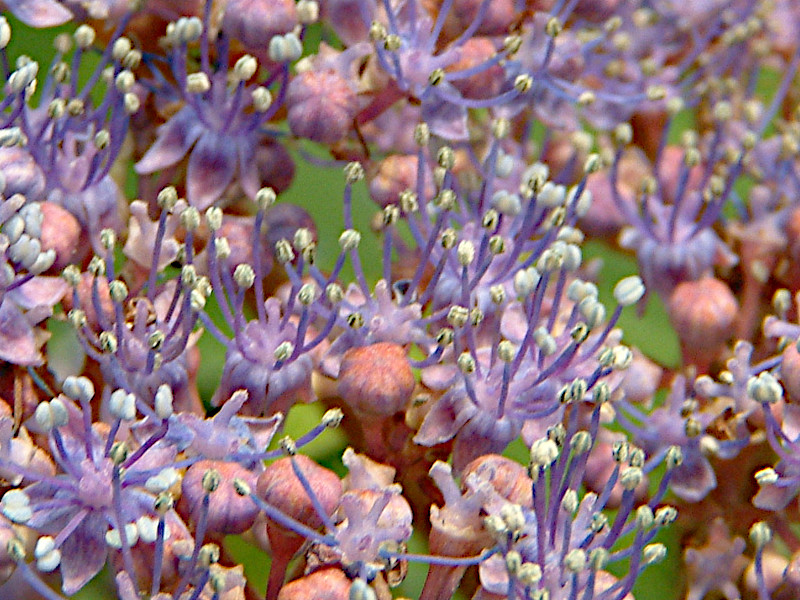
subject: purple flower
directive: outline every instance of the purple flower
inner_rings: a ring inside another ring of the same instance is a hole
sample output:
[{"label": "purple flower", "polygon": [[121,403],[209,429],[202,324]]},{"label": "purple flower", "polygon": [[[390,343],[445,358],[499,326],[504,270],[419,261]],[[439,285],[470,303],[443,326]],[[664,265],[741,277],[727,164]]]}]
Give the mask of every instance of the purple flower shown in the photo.
[{"label": "purple flower", "polygon": [[[21,466],[26,476],[26,486],[5,494],[0,505],[4,514],[14,522],[23,523],[45,537],[49,550],[40,554],[38,568],[44,572],[60,567],[63,591],[70,595],[81,589],[105,564],[110,550],[121,549],[127,572],[132,573],[131,548],[141,539],[153,543],[146,530],[148,523],[158,519],[154,507],[155,496],[145,488],[146,480],[170,463],[175,455],[173,450],[153,444],[153,439],[142,445],[125,446],[134,442],[121,434],[119,440],[115,439],[120,430],[120,419],[110,430],[93,426],[87,413],[94,390],[89,380],[72,378],[65,381],[65,388],[80,401],[80,408],[64,395],[39,405],[32,426],[47,436],[50,450],[59,469],[55,475],[33,471]],[[7,469],[13,459],[5,447],[1,461]]]},{"label": "purple flower", "polygon": [[289,126],[294,134],[324,144],[331,144],[343,138],[350,132],[357,113],[362,103],[358,99],[358,88],[354,83],[356,64],[369,50],[362,44],[342,52],[337,52],[322,42],[318,53],[288,85],[286,100]]},{"label": "purple flower", "polygon": [[[204,209],[217,202],[230,184],[236,181],[247,195],[253,199],[263,183],[259,170],[252,168],[259,147],[267,138],[262,129],[281,107],[288,82],[289,61],[299,57],[299,53],[291,53],[277,62],[261,85],[247,84],[258,71],[258,64],[252,56],[244,56],[228,71],[228,40],[223,34],[217,39],[215,69],[210,64],[211,41],[205,24],[195,17],[178,19],[167,34],[171,45],[167,63],[174,85],[161,72],[155,63],[149,65],[154,77],[148,84],[159,100],[178,101],[184,105],[167,122],[158,128],[156,140],[135,166],[139,174],[148,174],[174,167],[188,154],[189,158],[186,174],[187,199],[191,205]],[[189,62],[189,44],[200,40],[201,63],[195,72]],[[269,87],[277,81],[281,88],[274,102]]]},{"label": "purple flower", "polygon": [[[69,211],[92,236],[92,242],[99,248],[97,237],[103,227],[121,228],[119,210],[122,194],[111,175],[111,169],[122,150],[130,115],[138,110],[140,102],[132,70],[138,66],[141,55],[118,30],[105,48],[97,65],[83,85],[79,86],[76,77],[69,77],[70,69],[78,69],[87,53],[92,50],[96,33],[87,25],[80,25],[74,35],[75,51],[68,57],[72,40],[65,33],[58,38],[57,51],[42,87],[42,92],[37,106],[30,105],[28,86],[13,85],[19,92],[17,105],[11,114],[26,138],[25,149],[33,158],[45,179],[44,199],[60,205]],[[101,76],[105,76],[109,82],[100,101],[95,104],[92,94],[98,89]],[[23,74],[29,71],[34,78],[36,63],[28,63],[17,70],[17,79],[24,80]]]},{"label": "purple flower", "polygon": [[[282,237],[276,245],[276,258],[282,263],[291,283],[285,305],[276,296],[265,299],[264,276],[271,265],[264,265],[261,228],[266,218],[266,209],[274,200],[274,190],[264,188],[258,192],[259,208],[252,232],[252,265],[244,262],[234,266],[230,262],[230,250],[227,240],[218,236],[222,223],[222,213],[215,207],[206,212],[212,233],[206,252],[208,270],[212,284],[218,292],[223,316],[233,333],[232,338],[223,332],[204,314],[203,322],[227,349],[222,379],[212,402],[218,406],[238,389],[246,389],[249,395],[246,412],[251,415],[261,416],[287,410],[296,400],[309,401],[314,397],[311,388],[311,374],[319,360],[319,349],[336,320],[333,314],[320,335],[314,328],[321,293],[316,283],[302,283],[301,277],[306,265],[303,250],[313,251],[313,233],[307,228],[298,228],[294,235],[295,246]],[[244,314],[244,293],[254,287],[257,317],[248,321]],[[295,248],[302,254],[295,261]]]},{"label": "purple flower", "polygon": [[[748,434],[740,428],[747,419],[760,419],[761,400],[754,398],[752,385],[762,373],[771,377],[769,370],[775,367],[780,361],[780,357],[773,357],[754,364],[752,360],[754,351],[753,345],[749,342],[741,340],[734,345],[733,355],[726,363],[726,370],[720,374],[720,381],[715,381],[710,377],[705,375],[697,378],[694,387],[695,393],[700,397],[722,401],[728,403],[733,412],[734,418],[732,431],[734,436],[738,439]],[[775,398],[775,402],[782,401],[782,389],[779,397]]]},{"label": "purple flower", "polygon": [[[432,133],[447,140],[465,140],[467,136],[467,111],[471,108],[484,108],[498,105],[519,94],[516,89],[488,98],[466,98],[453,83],[484,72],[498,64],[507,54],[507,49],[500,49],[495,55],[472,66],[463,69],[453,68],[461,59],[462,48],[478,28],[485,14],[485,7],[476,17],[472,25],[457,39],[442,46],[441,34],[450,9],[450,2],[442,5],[435,20],[431,18],[423,5],[416,0],[406,0],[395,4],[385,3],[381,6],[373,0],[365,0],[354,4],[352,8],[356,15],[341,19],[348,7],[343,2],[328,9],[337,16],[333,23],[351,50],[370,40],[374,43],[374,52],[366,72],[370,87],[376,87],[373,100],[358,117],[359,123],[367,123],[380,115],[390,106],[405,96],[420,104],[420,119],[428,124]],[[356,21],[361,18],[363,26]]]},{"label": "purple flower", "polygon": [[[157,223],[149,222],[143,203],[133,207],[134,217],[138,222],[131,226],[130,237],[123,251],[138,263],[138,271],[130,283],[135,286],[133,292],[123,279],[115,277],[114,257],[115,237],[112,231],[104,230],[101,234],[105,258],[95,256],[88,267],[93,277],[89,297],[81,297],[79,284],[81,279],[79,270],[74,266],[65,272],[65,277],[73,286],[73,308],[70,318],[88,355],[100,364],[107,379],[114,388],[121,388],[137,394],[143,401],[152,405],[157,389],[165,382],[176,391],[178,410],[199,410],[199,398],[189,382],[188,352],[199,336],[194,331],[198,316],[210,291],[208,280],[197,275],[191,251],[187,251],[184,264],[179,277],[159,285],[158,277],[168,262],[176,259],[177,244],[173,238],[178,219],[171,213],[176,209],[183,209],[180,220],[186,231],[185,243],[190,247],[200,218],[196,210],[178,202],[174,188],[167,188],[158,196],[163,209]],[[100,283],[101,277],[107,286],[106,297]],[[88,319],[87,312],[94,315],[92,322]]]},{"label": "purple flower", "polygon": [[754,402],[760,403],[766,424],[765,428],[770,446],[777,455],[779,459],[775,467],[767,467],[755,473],[755,478],[761,489],[753,498],[753,503],[756,507],[773,511],[781,511],[796,498],[800,488],[800,435],[791,419],[786,418],[786,424],[781,423],[772,413],[773,406],[782,399],[783,391],[781,385],[773,375],[767,371],[762,371],[759,375],[751,378],[748,383],[748,391]]},{"label": "purple flower", "polygon": [[[484,591],[510,597],[529,597],[546,590],[552,599],[580,598],[593,599],[627,598],[638,573],[648,565],[663,558],[666,549],[661,545],[652,543],[658,529],[674,520],[677,512],[669,506],[656,508],[665,490],[665,483],[648,503],[634,509],[635,489],[642,480],[645,455],[641,450],[626,443],[616,444],[614,452],[616,465],[611,477],[600,494],[578,492],[585,472],[587,455],[591,449],[598,421],[594,416],[589,430],[578,430],[578,418],[569,419],[568,429],[559,424],[550,429],[546,437],[536,440],[531,447],[531,472],[534,480],[532,502],[528,504],[501,502],[486,506],[489,517],[484,522],[496,541],[492,555],[480,564],[480,583]],[[602,511],[617,480],[622,483],[624,490],[619,510],[612,522]],[[630,571],[619,580],[605,572],[607,565],[623,558],[630,558]],[[680,452],[674,449],[667,460],[669,469],[679,462]],[[621,536],[630,536],[627,543],[618,546]]]},{"label": "purple flower", "polygon": [[724,459],[734,458],[741,448],[747,444],[747,439],[719,441],[705,432],[714,419],[719,419],[728,406],[721,402],[700,409],[697,401],[693,398],[687,398],[685,378],[679,376],[673,381],[670,393],[663,405],[647,414],[627,401],[620,401],[616,405],[618,411],[617,420],[637,445],[651,457],[650,463],[644,467],[647,472],[671,447],[680,447],[683,458],[682,463],[674,468],[670,480],[670,489],[680,498],[689,502],[698,502],[718,485],[713,468],[707,456],[711,455]]},{"label": "purple flower", "polygon": [[[425,330],[420,306],[416,302],[403,306],[397,303],[385,280],[379,280],[372,295],[365,295],[359,286],[351,284],[331,315],[336,320],[339,327],[335,329],[336,337],[325,353],[320,366],[323,372],[330,377],[337,379],[342,358],[347,349],[383,342],[387,342],[401,346],[415,345],[429,347],[431,341]],[[356,318],[361,325],[354,327],[347,323]]]},{"label": "purple flower", "polygon": [[676,148],[668,148],[660,154],[660,160],[654,167],[653,187],[634,203],[623,199],[617,190],[620,149],[611,172],[612,189],[617,206],[625,217],[629,226],[620,234],[620,245],[636,252],[642,278],[648,286],[666,298],[679,282],[695,280],[712,273],[715,266],[732,266],[738,259],[719,237],[712,227],[719,215],[730,188],[717,189],[717,195],[709,203],[703,202],[703,195],[712,184],[716,186],[720,184],[719,180],[710,181],[710,171],[697,166],[701,156],[694,147],[682,153]]},{"label": "purple flower", "polygon": [[[500,452],[521,433],[529,442],[547,428],[560,420],[567,404],[574,403],[574,410],[583,401],[603,402],[608,398],[612,372],[626,363],[624,348],[600,347],[612,341],[607,338],[610,327],[595,333],[579,315],[577,305],[557,309],[563,312],[560,333],[550,332],[547,325],[555,322],[556,307],[553,311],[554,318],[538,320],[535,299],[527,304],[527,322],[522,318],[522,329],[517,329],[504,319],[500,329],[507,338],[496,345],[472,347],[469,324],[455,337],[455,361],[447,354],[445,365],[429,366],[423,371],[423,383],[442,394],[426,415],[414,441],[427,447],[455,438],[454,465],[459,472],[469,461],[486,452]],[[517,307],[511,305],[504,316],[510,316]]]},{"label": "purple flower", "polygon": [[71,20],[73,16],[71,12],[61,2],[54,0],[5,0],[4,5],[19,19],[26,24],[32,27],[51,27],[65,23]]},{"label": "purple flower", "polygon": [[268,418],[239,416],[239,412],[247,399],[247,392],[239,391],[224,403],[217,414],[210,418],[204,418],[195,414],[186,412],[176,414],[166,437],[175,440],[176,447],[190,455],[195,455],[206,459],[235,461],[249,468],[254,468],[261,465],[260,459],[283,421],[282,415],[278,414]]},{"label": "purple flower", "polygon": [[[302,348],[313,341],[311,334],[303,335],[296,323],[283,321],[279,303],[274,297],[266,301],[264,321],[256,320],[243,325],[237,332],[234,340],[228,343],[225,366],[215,402],[217,405],[228,390],[246,389],[251,396],[249,407],[251,414],[263,415],[287,408],[286,403],[298,399],[309,401],[313,398],[310,385],[311,375],[315,362],[308,351]],[[294,348],[300,349],[295,357]]]}]

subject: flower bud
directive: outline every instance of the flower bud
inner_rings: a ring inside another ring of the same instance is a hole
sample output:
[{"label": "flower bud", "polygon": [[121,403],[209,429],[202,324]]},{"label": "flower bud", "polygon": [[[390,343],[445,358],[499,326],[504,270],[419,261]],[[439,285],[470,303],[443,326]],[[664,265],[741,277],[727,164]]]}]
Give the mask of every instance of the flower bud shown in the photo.
[{"label": "flower bud", "polygon": [[65,394],[71,398],[83,402],[89,402],[95,396],[95,391],[93,383],[86,377],[80,377],[70,376],[65,379],[62,387]]},{"label": "flower bud", "polygon": [[275,35],[269,40],[268,49],[268,56],[271,61],[278,62],[293,62],[300,58],[302,54],[302,45],[297,37],[292,31],[284,35]]},{"label": "flower bud", "polygon": [[118,389],[111,393],[109,400],[109,412],[116,418],[127,421],[132,421],[136,416],[136,410],[135,397],[132,393],[127,393],[122,389]]},{"label": "flower bud", "polygon": [[532,481],[528,476],[524,467],[515,461],[499,455],[489,454],[475,459],[466,466],[462,478],[465,482],[468,477],[473,476],[491,485],[500,496],[513,504],[525,506],[529,505],[532,500]]},{"label": "flower bud", "polygon": [[37,541],[34,551],[34,556],[36,559],[37,569],[42,572],[50,572],[56,569],[59,565],[61,561],[61,551],[56,547],[54,538],[50,536],[42,536]]},{"label": "flower bud", "polygon": [[[401,206],[406,213],[411,212],[403,208],[402,195],[416,189],[417,183],[418,161],[416,155],[406,155],[399,154],[388,156],[379,162],[376,169],[371,170],[369,189],[371,198],[379,205],[383,207],[389,204],[400,202]],[[428,198],[434,195],[435,191],[428,166],[423,164],[425,176],[424,196]]]},{"label": "flower bud", "polygon": [[783,390],[780,384],[774,376],[767,371],[763,371],[756,376],[752,377],[747,382],[746,389],[748,396],[757,402],[762,403],[774,404],[783,398]]},{"label": "flower bud", "polygon": [[1,16],[0,17],[0,49],[4,49],[8,44],[11,38],[11,29],[6,18]]},{"label": "flower bud", "polygon": [[343,251],[347,252],[356,249],[360,242],[361,236],[359,232],[353,229],[347,229],[339,236],[339,244]]},{"label": "flower bud", "polygon": [[365,416],[389,416],[404,409],[411,397],[416,383],[404,347],[391,343],[382,342],[371,345],[352,349],[345,352],[339,372],[338,391],[342,398],[355,410]]},{"label": "flower bud", "polygon": [[30,498],[24,490],[17,489],[13,489],[6,492],[0,501],[0,512],[11,521],[15,523],[25,523],[32,517],[33,511],[30,505]]},{"label": "flower bud", "polygon": [[359,107],[357,95],[346,80],[332,71],[316,71],[310,70],[298,74],[290,82],[286,97],[289,127],[295,135],[323,144],[331,144],[345,137],[350,131]]},{"label": "flower bud", "polygon": [[[360,579],[351,581],[340,568],[331,567],[318,570],[285,584],[278,593],[277,600],[351,600],[353,591],[359,581],[364,582]],[[368,590],[373,590],[365,584]],[[358,596],[359,600],[364,596]]]},{"label": "flower bud", "polygon": [[670,296],[668,303],[668,311],[670,319],[680,339],[683,352],[688,362],[705,362],[714,359],[724,347],[732,332],[732,327],[739,311],[738,303],[727,284],[713,277],[705,277],[699,280],[683,282],[677,285]]},{"label": "flower bud", "polygon": [[[231,483],[235,479],[244,481],[253,488],[257,484],[255,475],[237,463],[212,460],[203,460],[193,464],[184,475],[181,486],[182,493],[176,509],[187,522],[197,523],[203,509],[203,499],[208,493],[209,499],[207,513],[207,527],[212,532],[225,535],[242,533],[251,527],[255,521],[259,511],[255,504],[248,498],[238,494]],[[205,474],[211,470],[219,474],[219,483],[213,491],[207,492],[204,485]]]},{"label": "flower bud", "polygon": [[[259,497],[272,506],[308,527],[317,528],[322,525],[322,519],[316,512],[311,498],[294,471],[292,460],[305,477],[320,505],[327,515],[331,515],[338,504],[342,491],[342,484],[335,473],[319,465],[305,455],[299,454],[292,457],[285,457],[277,460],[266,468],[257,479],[256,490]],[[296,532],[268,519],[266,527],[273,554],[281,560],[289,560],[305,541],[304,537]]]}]

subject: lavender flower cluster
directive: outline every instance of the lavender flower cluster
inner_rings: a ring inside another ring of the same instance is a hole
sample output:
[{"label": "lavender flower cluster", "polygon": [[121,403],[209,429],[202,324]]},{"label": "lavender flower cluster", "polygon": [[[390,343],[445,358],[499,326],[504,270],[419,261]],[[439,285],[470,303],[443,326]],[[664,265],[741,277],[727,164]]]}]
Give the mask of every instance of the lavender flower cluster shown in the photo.
[{"label": "lavender flower cluster", "polygon": [[[389,600],[418,588],[420,600],[625,600],[650,598],[790,600],[800,598],[800,83],[800,2],[785,0],[4,0],[0,43],[0,599],[82,596],[102,575],[121,600]],[[647,355],[661,343],[655,331],[641,350],[624,343],[622,314],[644,310],[661,302],[681,355],[662,364]],[[597,260],[583,260],[586,241],[635,258],[639,274],[608,282]],[[49,64],[27,56],[16,35],[57,25]],[[341,174],[344,196],[333,197],[294,172],[298,162]],[[308,456],[307,445],[339,428],[349,447],[324,466]],[[266,591],[250,582],[228,543],[235,536],[253,548],[250,567],[268,571]],[[324,407],[300,436],[287,434],[286,416],[306,402]],[[332,211],[344,216],[336,251],[317,249]],[[675,582],[668,592],[647,587],[639,575],[657,563]],[[299,187],[322,208],[313,214],[281,197]],[[370,229],[362,227],[356,195],[366,191],[374,205]],[[222,373],[210,393],[197,382],[215,360]],[[199,353],[203,338],[214,338],[221,354]]]}]

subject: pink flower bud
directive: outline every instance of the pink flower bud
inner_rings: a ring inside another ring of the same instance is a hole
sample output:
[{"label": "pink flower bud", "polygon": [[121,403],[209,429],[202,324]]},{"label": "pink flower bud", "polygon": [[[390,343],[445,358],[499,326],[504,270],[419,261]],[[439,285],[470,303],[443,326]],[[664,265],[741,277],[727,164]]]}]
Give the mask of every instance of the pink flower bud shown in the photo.
[{"label": "pink flower bud", "polygon": [[390,416],[404,409],[410,399],[416,383],[405,350],[399,345],[381,342],[369,346],[354,348],[345,352],[341,365],[338,386],[339,395],[358,413],[375,416]]},{"label": "pink flower bud", "polygon": [[[306,490],[294,471],[292,464],[292,459],[308,482],[322,509],[330,516],[334,511],[342,494],[341,482],[335,473],[319,465],[306,456],[299,454],[293,457],[282,458],[268,466],[258,478],[256,488],[258,496],[288,516],[311,528],[319,528],[323,522]],[[273,521],[268,518],[266,528],[273,556],[273,561],[267,595],[270,599],[276,598],[283,581],[286,568],[289,562],[306,540],[302,535]]]},{"label": "pink flower bud", "polygon": [[[400,205],[400,194],[408,189],[417,194],[417,180],[418,164],[417,157],[412,155],[401,155],[395,154],[387,157],[378,163],[377,170],[373,173],[369,186],[370,194],[373,200],[382,207],[392,204]],[[429,167],[424,166],[425,190],[424,190],[426,198],[432,198],[435,192]]]},{"label": "pink flower bud", "polygon": [[[322,520],[316,512],[307,492],[294,472],[291,461],[293,459],[310,484],[321,505],[328,514],[332,514],[338,503],[342,492],[341,483],[338,476],[334,472],[319,465],[307,456],[299,454],[291,458],[289,457],[282,458],[268,466],[258,478],[256,486],[258,495],[268,503],[294,519],[312,528],[316,528],[322,526]],[[298,538],[301,544],[303,540],[295,533],[284,529],[271,521],[267,527],[277,533],[281,531]],[[273,536],[270,532],[270,542]]]},{"label": "pink flower bud", "polygon": [[672,323],[678,333],[686,361],[694,363],[703,363],[714,359],[732,333],[732,326],[739,310],[738,304],[729,287],[723,282],[712,277],[705,277],[696,281],[688,281],[680,283],[671,294],[668,304],[668,312]]},{"label": "pink flower bud", "polygon": [[289,583],[284,586],[278,595],[278,600],[348,600],[351,583],[349,578],[338,568],[327,568],[312,573]]},{"label": "pink flower bud", "polygon": [[[504,69],[499,65],[495,65],[468,78],[453,81],[453,85],[466,96],[472,98],[489,98],[500,93],[504,80]],[[486,37],[474,37],[466,41],[460,48],[460,59],[451,65],[448,70],[453,72],[474,67],[486,62],[494,56],[496,52],[495,45]]]},{"label": "pink flower bud", "polygon": [[464,481],[473,473],[480,479],[492,485],[497,493],[511,503],[526,506],[532,504],[532,487],[533,483],[523,466],[508,458],[493,454],[488,454],[475,459],[465,467],[462,477]]},{"label": "pink flower bud", "polygon": [[56,254],[56,259],[51,269],[59,271],[69,264],[75,262],[79,262],[90,248],[87,244],[78,243],[81,235],[81,228],[79,223],[73,215],[59,205],[49,202],[41,202],[40,207],[43,218],[40,237],[43,251],[53,249]]},{"label": "pink flower bud", "polygon": [[348,134],[358,110],[357,94],[340,75],[332,71],[322,72],[307,71],[297,75],[290,83],[287,92],[288,118],[289,126],[294,134],[318,142],[326,144],[337,142]]},{"label": "pink flower bud", "polygon": [[198,523],[203,501],[206,492],[203,487],[203,478],[211,468],[219,472],[222,482],[209,496],[207,526],[210,532],[221,534],[241,534],[252,526],[258,513],[258,508],[248,497],[238,494],[231,483],[235,479],[241,479],[254,487],[256,478],[254,474],[238,464],[220,461],[204,460],[196,463],[187,470],[182,482],[182,495],[177,507],[178,511],[187,522]]},{"label": "pink flower bud", "polygon": [[241,42],[246,49],[254,54],[260,50],[259,58],[266,58],[266,49],[273,36],[290,32],[298,23],[296,9],[294,0],[228,0],[222,22],[222,31],[231,38]]}]

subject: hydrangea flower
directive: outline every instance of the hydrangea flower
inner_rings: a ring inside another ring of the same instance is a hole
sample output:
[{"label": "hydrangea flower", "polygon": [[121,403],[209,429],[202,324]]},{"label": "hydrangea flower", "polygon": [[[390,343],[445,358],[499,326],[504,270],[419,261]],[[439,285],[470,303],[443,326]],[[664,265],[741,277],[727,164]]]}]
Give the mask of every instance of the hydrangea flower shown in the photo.
[{"label": "hydrangea flower", "polygon": [[683,458],[682,463],[673,470],[670,480],[671,490],[681,499],[690,502],[701,501],[718,483],[708,456],[724,459],[734,458],[741,448],[748,443],[747,438],[718,441],[706,432],[714,419],[719,419],[727,406],[722,402],[699,409],[697,400],[687,396],[685,378],[676,376],[664,405],[647,413],[623,400],[617,403],[618,421],[636,444],[651,457],[651,462],[645,466],[645,472],[649,471],[659,458],[673,447],[680,447]]},{"label": "hydrangea flower", "polygon": [[129,419],[137,413],[131,397],[129,406],[117,414],[117,421],[111,430],[92,426],[89,417],[94,390],[90,380],[83,378],[70,378],[65,383],[65,389],[79,402],[80,407],[64,394],[38,406],[32,426],[46,435],[58,470],[49,475],[9,462],[14,459],[5,446],[2,461],[6,469],[12,467],[25,472],[26,486],[6,493],[0,502],[3,513],[14,522],[23,523],[41,535],[39,543],[48,548],[38,552],[38,570],[45,572],[60,568],[63,590],[68,596],[79,590],[102,569],[110,552],[122,554],[126,572],[134,573],[132,550],[139,539],[145,545],[156,543],[154,523],[159,519],[154,505],[155,495],[146,489],[147,478],[163,469],[175,455],[173,450],[148,444],[128,446],[133,442],[120,432],[121,418]]},{"label": "hydrangea flower", "polygon": [[[585,458],[597,430],[596,420],[588,431],[577,429],[577,418],[571,418],[567,430],[561,424],[551,429],[547,436],[536,441],[531,448],[531,470],[534,480],[531,504],[501,503],[491,510],[485,524],[496,540],[494,554],[480,564],[480,582],[483,590],[506,597],[541,597],[543,593],[552,598],[628,598],[637,572],[664,557],[665,547],[652,541],[658,529],[676,518],[676,510],[668,506],[657,508],[670,475],[668,470],[660,489],[649,502],[634,509],[635,488],[641,480],[644,452],[623,442],[615,447],[616,468],[601,494],[578,493],[586,464]],[[624,487],[621,506],[612,522],[601,511],[618,479]],[[607,564],[623,558],[631,559],[630,572],[619,580],[604,571]],[[680,462],[680,451],[672,450],[667,461],[670,469]],[[625,535],[632,535],[630,546],[616,546],[618,540]]]},{"label": "hydrangea flower", "polygon": [[159,196],[163,209],[157,225],[150,223],[140,211],[141,223],[150,230],[151,236],[143,235],[141,229],[133,227],[124,252],[143,262],[139,268],[147,267],[145,284],[135,280],[130,283],[135,286],[133,293],[123,278],[115,277],[114,258],[115,237],[112,231],[104,230],[101,235],[105,249],[103,258],[95,256],[88,267],[92,276],[91,291],[83,299],[79,293],[81,278],[77,267],[69,267],[64,276],[73,286],[73,309],[68,315],[78,331],[84,349],[90,357],[99,363],[113,386],[135,393],[146,402],[152,403],[158,388],[165,382],[175,389],[180,409],[198,408],[199,400],[189,384],[189,363],[187,354],[197,338],[194,328],[210,290],[207,280],[197,274],[189,252],[179,278],[157,286],[157,278],[167,262],[175,259],[176,241],[167,232],[174,233],[175,222],[166,227],[173,209],[183,209],[181,221],[187,232],[187,246],[192,245],[192,232],[200,221],[196,209],[178,205],[175,189],[167,189]]},{"label": "hydrangea flower", "polygon": [[[169,69],[169,78],[163,74],[159,63],[149,63],[153,79],[146,83],[160,101],[178,102],[183,105],[157,131],[156,140],[136,164],[137,173],[144,174],[170,169],[188,155],[186,178],[187,197],[190,204],[202,210],[217,202],[231,183],[236,181],[247,195],[253,199],[264,183],[258,169],[252,169],[258,149],[267,138],[262,129],[280,108],[286,91],[289,63],[300,57],[300,43],[294,33],[287,34],[284,51],[275,50],[276,62],[258,86],[247,83],[260,71],[256,59],[248,55],[239,58],[232,69],[228,70],[228,38],[220,33],[214,48],[219,56],[211,63],[212,43],[208,20],[211,3],[207,3],[204,22],[196,17],[182,18],[170,25],[167,34],[170,50],[165,66]],[[189,45],[200,41],[200,65],[191,65]],[[274,100],[270,87],[276,83],[280,87]]]},{"label": "hydrangea flower", "polygon": [[[19,106],[12,114],[25,138],[25,148],[43,174],[45,185],[43,197],[30,200],[45,199],[61,206],[74,215],[84,229],[88,230],[97,249],[100,230],[105,227],[121,230],[120,205],[122,194],[112,175],[112,168],[122,151],[131,114],[138,111],[140,104],[133,72],[138,66],[141,54],[121,32],[127,22],[125,17],[101,55],[100,61],[81,87],[72,72],[78,70],[88,53],[92,52],[96,34],[88,25],[79,25],[72,37],[63,34],[56,38],[56,55],[53,60],[36,107],[27,102],[34,92],[29,83],[22,87],[24,71],[34,78],[39,65],[31,61],[24,64],[17,70],[20,82],[14,85],[19,94]],[[103,91],[102,99],[96,102],[92,95]],[[73,43],[75,47],[70,58],[69,53]]]}]

